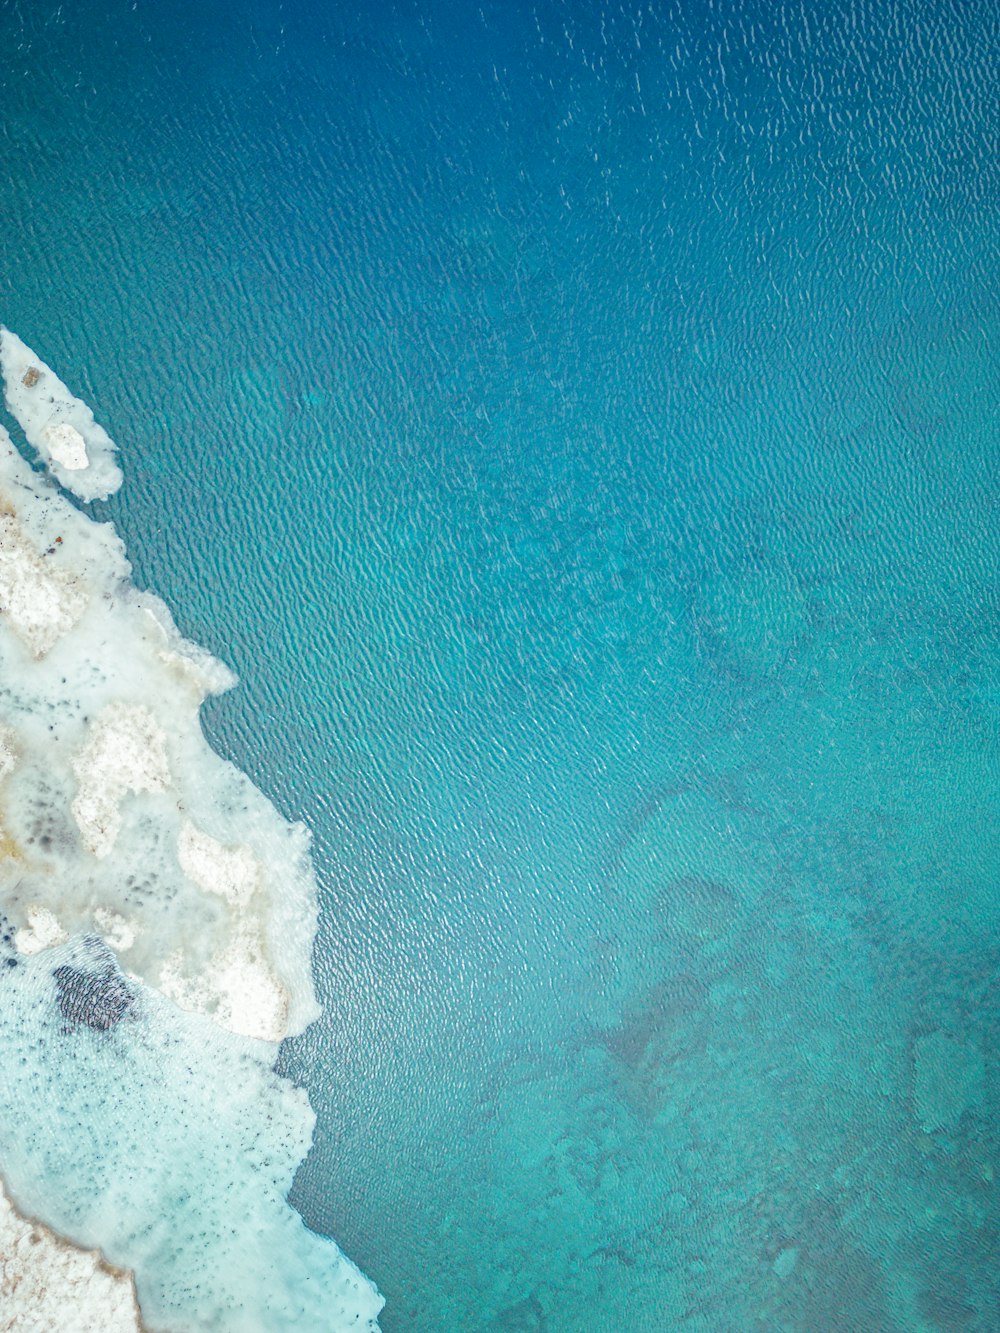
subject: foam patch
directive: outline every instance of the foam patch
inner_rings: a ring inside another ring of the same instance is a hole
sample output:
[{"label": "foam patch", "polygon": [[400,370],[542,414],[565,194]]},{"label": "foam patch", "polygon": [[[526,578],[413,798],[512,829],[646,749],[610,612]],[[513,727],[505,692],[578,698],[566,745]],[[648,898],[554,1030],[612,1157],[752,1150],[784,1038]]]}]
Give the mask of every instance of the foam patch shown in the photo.
[{"label": "foam patch", "polygon": [[54,477],[64,486],[85,501],[105,499],[122,485],[122,474],[114,458],[116,447],[105,431],[95,421],[91,410],[71,392],[46,364],[9,330],[0,327],[0,367],[5,383],[5,398],[8,407]]},{"label": "foam patch", "polygon": [[[308,1231],[286,1201],[293,1175],[311,1143],[313,1116],[304,1093],[273,1074],[278,1042],[318,1016],[310,965],[317,910],[307,831],[283,820],[247,777],[209,748],[198,721],[203,699],[235,683],[226,667],[180,636],[164,603],[132,587],[128,560],[114,529],[85,516],[27,464],[0,426],[0,1045],[0,1174],[17,1209],[133,1276],[146,1326],[155,1333],[373,1330],[383,1300],[333,1243]],[[111,445],[88,410],[6,329],[0,347],[8,404],[55,478],[88,500],[118,485]],[[70,1300],[73,1283],[53,1257],[49,1285]]]},{"label": "foam patch", "polygon": [[0,1333],[50,1333],[56,1329],[72,1329],[74,1333],[141,1333],[142,1328],[131,1277],[106,1265],[98,1253],[81,1250],[56,1236],[51,1230],[19,1215],[0,1187]]},{"label": "foam patch", "polygon": [[234,678],[220,663],[180,637],[164,604],[132,587],[123,547],[110,525],[99,525],[75,509],[24,462],[0,427],[0,838],[0,901],[26,950],[82,932],[112,936],[126,970],[234,1031],[274,1041],[302,1029],[318,1012],[312,988],[310,952],[316,919],[316,896],[305,828],[287,824],[245,776],[209,749],[197,713],[205,695],[231,686]]},{"label": "foam patch", "polygon": [[104,942],[86,937],[0,968],[0,1042],[5,1053],[0,1078],[0,1171],[17,1206],[85,1249],[98,1249],[117,1269],[132,1270],[144,1322],[150,1330],[255,1333],[308,1329],[312,1333],[374,1329],[382,1298],[332,1242],[311,1234],[285,1200],[292,1178],[311,1141],[312,1117],[305,1094],[273,1073],[274,1045],[236,1036],[204,1017],[184,1012],[155,992],[124,976]]}]

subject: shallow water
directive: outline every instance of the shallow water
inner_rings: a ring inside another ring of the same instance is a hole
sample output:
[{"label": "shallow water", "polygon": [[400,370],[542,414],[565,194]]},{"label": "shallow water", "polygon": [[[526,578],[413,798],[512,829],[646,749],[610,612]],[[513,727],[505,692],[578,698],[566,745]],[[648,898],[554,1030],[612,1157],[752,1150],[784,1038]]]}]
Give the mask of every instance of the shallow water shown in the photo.
[{"label": "shallow water", "polygon": [[127,487],[109,505],[140,576],[243,682],[210,711],[211,736],[280,806],[312,827],[323,908],[315,964],[325,1016],[285,1051],[284,1069],[307,1087],[320,1122],[292,1198],[385,1292],[385,1333],[467,1330],[994,1329],[1000,1322],[997,1104],[998,807],[997,416],[997,8],[881,3],[813,11],[742,3],[634,7],[379,5],[363,16],[315,6],[10,5],[1,12],[5,162],[0,315],[86,397],[121,446]]}]

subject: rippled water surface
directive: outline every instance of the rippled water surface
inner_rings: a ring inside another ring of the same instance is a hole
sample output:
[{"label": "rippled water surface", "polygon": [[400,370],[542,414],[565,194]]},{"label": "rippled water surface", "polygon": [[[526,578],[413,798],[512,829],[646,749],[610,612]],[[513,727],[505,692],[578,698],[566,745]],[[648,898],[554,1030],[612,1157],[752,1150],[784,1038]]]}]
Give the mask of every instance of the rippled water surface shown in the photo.
[{"label": "rippled water surface", "polygon": [[0,314],[89,401],[121,444],[128,485],[110,509],[146,583],[167,598],[182,628],[235,667],[243,684],[210,713],[212,736],[282,808],[312,826],[323,909],[316,963],[325,1016],[285,1054],[284,1069],[307,1086],[320,1122],[293,1199],[311,1226],[330,1233],[386,1293],[385,1333],[996,1330],[1000,1325],[998,760],[1000,657],[997,592],[1000,341],[997,4],[869,3],[804,6],[751,3],[375,5],[12,0],[0,10]]}]

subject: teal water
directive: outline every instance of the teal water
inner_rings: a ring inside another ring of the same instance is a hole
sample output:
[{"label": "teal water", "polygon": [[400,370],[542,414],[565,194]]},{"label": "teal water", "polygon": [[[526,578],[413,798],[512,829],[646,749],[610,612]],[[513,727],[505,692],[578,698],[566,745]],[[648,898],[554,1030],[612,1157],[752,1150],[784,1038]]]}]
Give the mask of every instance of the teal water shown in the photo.
[{"label": "teal water", "polygon": [[4,147],[1,316],[86,396],[122,447],[127,487],[109,507],[145,583],[167,598],[183,630],[234,666],[243,683],[210,713],[211,735],[287,813],[310,823],[323,902],[315,965],[325,1016],[286,1052],[284,1069],[308,1087],[320,1124],[292,1198],[311,1225],[332,1235],[386,1294],[386,1333],[649,1330],[993,1330],[998,1327],[998,772],[998,353],[997,5],[713,6],[380,6],[359,17],[340,7],[92,3],[11,5],[0,13]]}]

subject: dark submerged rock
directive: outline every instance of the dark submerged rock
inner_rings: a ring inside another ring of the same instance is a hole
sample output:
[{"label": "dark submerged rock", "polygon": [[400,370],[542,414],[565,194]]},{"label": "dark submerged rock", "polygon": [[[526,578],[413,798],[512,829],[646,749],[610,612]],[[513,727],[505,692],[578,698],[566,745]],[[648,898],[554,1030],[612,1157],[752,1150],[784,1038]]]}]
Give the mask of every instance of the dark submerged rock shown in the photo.
[{"label": "dark submerged rock", "polygon": [[74,1024],[85,1024],[98,1031],[106,1031],[117,1025],[135,1002],[135,996],[122,974],[112,963],[94,972],[63,964],[54,969],[53,973],[57,986],[57,998],[62,1017]]}]

